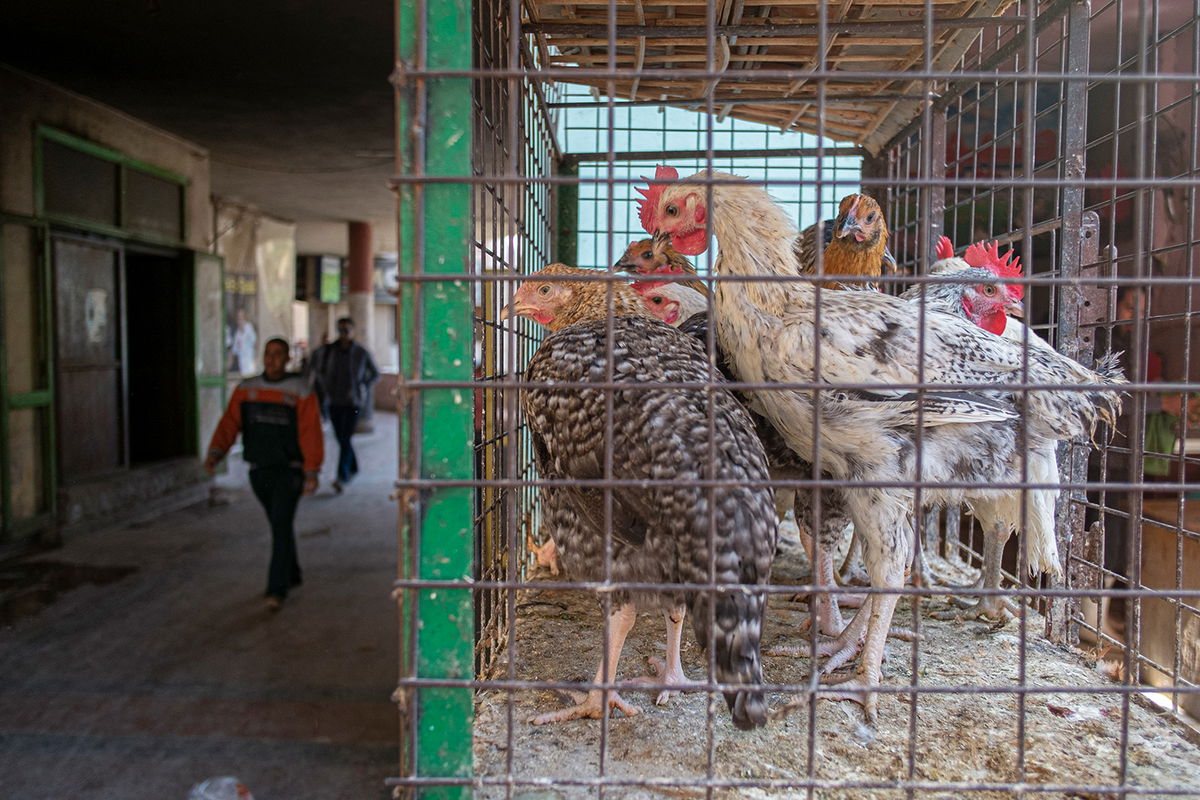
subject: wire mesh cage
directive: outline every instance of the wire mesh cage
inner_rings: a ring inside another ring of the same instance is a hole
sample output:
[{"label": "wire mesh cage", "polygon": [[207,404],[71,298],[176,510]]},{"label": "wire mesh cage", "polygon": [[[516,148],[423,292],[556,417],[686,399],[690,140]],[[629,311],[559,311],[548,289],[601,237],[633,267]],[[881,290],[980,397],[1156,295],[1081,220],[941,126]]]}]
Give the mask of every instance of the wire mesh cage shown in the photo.
[{"label": "wire mesh cage", "polygon": [[676,3],[423,0],[397,4],[397,106],[402,342],[399,572],[401,745],[397,797],[1065,797],[1200,796],[1200,511],[1193,275],[1200,248],[1200,4],[1143,0],[927,0]]}]

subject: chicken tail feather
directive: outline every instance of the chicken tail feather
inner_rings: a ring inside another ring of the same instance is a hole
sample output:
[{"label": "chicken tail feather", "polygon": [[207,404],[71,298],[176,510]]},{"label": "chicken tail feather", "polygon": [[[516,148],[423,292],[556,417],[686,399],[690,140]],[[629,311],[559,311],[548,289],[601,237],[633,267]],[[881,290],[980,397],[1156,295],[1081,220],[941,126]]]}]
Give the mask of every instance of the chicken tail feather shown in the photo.
[{"label": "chicken tail feather", "polygon": [[[744,588],[740,591],[717,595],[713,611],[712,646],[715,652],[716,680],[723,684],[761,685],[763,680],[760,644],[765,598]],[[768,706],[764,692],[759,688],[723,692],[736,727],[742,730],[751,730],[765,725],[768,719]],[[700,643],[709,646],[708,608],[709,599],[701,596],[695,601],[692,616],[694,630]]]}]

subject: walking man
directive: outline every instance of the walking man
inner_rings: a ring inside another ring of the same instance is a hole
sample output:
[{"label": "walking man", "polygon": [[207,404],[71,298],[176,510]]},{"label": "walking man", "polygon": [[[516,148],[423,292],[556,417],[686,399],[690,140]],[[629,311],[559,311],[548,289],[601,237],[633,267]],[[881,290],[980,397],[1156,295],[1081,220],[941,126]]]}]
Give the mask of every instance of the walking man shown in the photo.
[{"label": "walking man", "polygon": [[379,377],[379,372],[368,350],[354,340],[354,321],[347,316],[337,321],[338,340],[322,347],[314,361],[317,371],[316,384],[328,411],[328,416],[340,448],[336,479],[332,486],[339,494],[358,471],[358,465],[351,441],[360,413],[371,403],[371,388]]},{"label": "walking man", "polygon": [[324,450],[317,400],[303,376],[286,372],[290,348],[286,340],[273,338],[267,342],[263,353],[264,373],[241,382],[235,390],[212,438],[204,465],[210,475],[241,433],[245,460],[250,464],[249,478],[254,492],[266,512],[272,535],[272,552],[265,595],[267,606],[272,612],[280,609],[290,589],[302,583],[293,525],[300,494],[311,494],[317,487]]}]

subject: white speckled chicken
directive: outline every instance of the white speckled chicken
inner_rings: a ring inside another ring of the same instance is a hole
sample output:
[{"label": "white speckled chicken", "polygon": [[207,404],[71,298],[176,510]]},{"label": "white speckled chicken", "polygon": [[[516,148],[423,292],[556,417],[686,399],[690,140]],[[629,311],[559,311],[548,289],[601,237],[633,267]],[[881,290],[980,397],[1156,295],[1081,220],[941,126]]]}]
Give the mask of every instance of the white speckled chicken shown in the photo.
[{"label": "white speckled chicken", "polygon": [[[840,202],[838,216],[823,225],[825,249],[822,264],[817,264],[818,225],[809,226],[796,240],[795,254],[798,272],[814,276],[819,266],[826,276],[875,277],[896,266],[887,247],[888,231],[882,211],[872,197],[851,193]],[[833,556],[851,526],[838,488],[825,488],[821,493],[819,520],[813,491],[780,491],[777,495],[777,508],[793,507],[800,535],[812,564],[812,582],[817,588],[810,600],[813,619],[821,633],[838,637],[845,627],[839,606],[860,607],[863,597],[831,591],[836,585]],[[647,306],[652,313],[671,324],[689,319],[682,313],[670,319],[665,297],[654,298],[648,289],[654,287],[686,292],[679,283],[654,281],[655,275],[695,274],[691,262],[670,245],[670,236],[661,235],[630,245],[618,267],[635,271],[641,279],[633,287],[657,307]],[[813,479],[812,466],[796,457],[772,459],[772,472],[778,477]],[[831,290],[870,288],[866,282],[851,280],[824,281],[821,287]],[[758,415],[754,415],[769,456],[776,452],[769,439],[779,437]],[[707,341],[707,319],[687,326],[703,341]],[[658,167],[657,177],[674,180],[678,174],[671,168]],[[820,645],[819,651],[826,656],[846,649]],[[650,208],[644,200],[640,210],[644,223]],[[718,362],[725,361],[718,345]],[[775,652],[787,652],[790,648],[778,648]]]},{"label": "white speckled chicken", "polygon": [[[536,319],[552,331],[529,362],[524,378],[535,384],[522,392],[522,407],[531,430],[539,473],[544,479],[568,482],[541,490],[542,513],[553,523],[554,536],[566,574],[576,580],[666,584],[661,590],[613,590],[614,611],[607,621],[609,650],[596,675],[596,683],[612,683],[625,637],[640,607],[674,611],[687,604],[698,640],[715,651],[716,681],[728,686],[723,692],[736,727],[747,729],[766,724],[767,706],[762,690],[735,688],[763,682],[759,643],[766,595],[753,591],[767,585],[778,534],[764,453],[746,412],[728,390],[660,388],[659,383],[718,383],[698,342],[651,317],[627,284],[554,280],[566,276],[603,276],[597,272],[552,265],[523,282],[509,309]],[[535,717],[537,724],[600,715],[613,705],[632,715],[639,711],[614,692],[591,691],[577,706]],[[668,665],[653,683],[686,684],[678,658],[683,615],[679,612],[668,651]],[[710,592],[668,588],[677,583],[740,587],[736,591]],[[654,483],[613,486],[611,505],[606,504],[606,490],[588,484],[606,479]],[[618,384],[612,392],[585,387],[598,381]],[[607,319],[609,285],[613,297],[614,317]],[[698,485],[710,478],[722,484],[710,489]],[[611,561],[606,565],[606,550],[611,541]]]},{"label": "white speckled chicken", "polygon": [[[795,227],[765,191],[732,175],[704,172],[678,183],[652,185],[646,201],[650,209],[647,230],[668,233],[679,252],[696,255],[707,247],[710,228],[721,248],[715,268],[719,276],[774,276],[780,281],[716,281],[715,315],[718,339],[739,380],[748,383],[811,384],[818,389],[763,389],[749,392],[754,409],[765,416],[799,455],[848,483],[843,491],[852,521],[863,540],[864,559],[874,587],[900,588],[912,551],[913,484],[920,482],[925,502],[960,503],[999,497],[1012,490],[1003,486],[1020,480],[1025,436],[1031,444],[1091,435],[1099,421],[1114,418],[1120,403],[1115,383],[1054,352],[1022,348],[949,314],[922,313],[916,304],[874,292],[821,292],[819,313],[816,287],[798,277],[794,251]],[[899,595],[874,593],[841,638],[851,642],[865,626],[866,636],[857,671],[836,696],[861,702],[869,720],[875,717],[883,647]],[[1078,386],[1072,390],[1019,390],[1024,383]],[[935,387],[917,394],[916,387]]]},{"label": "white speckled chicken", "polygon": [[[1001,257],[995,242],[971,244],[963,258],[953,257],[953,245],[947,237],[941,237],[936,252],[941,258],[930,267],[929,274],[943,277],[947,282],[929,283],[925,288],[926,307],[958,316],[1017,344],[1058,355],[1049,344],[1017,319],[1022,313],[1023,286],[1017,282],[1005,286],[999,279],[1021,277],[1020,261],[1011,252]],[[1014,490],[1000,497],[976,499],[971,506],[984,531],[980,586],[987,591],[1001,588],[1001,563],[1004,547],[1010,536],[1019,530],[1022,520],[1022,495],[1025,499],[1025,543],[1030,574],[1045,572],[1061,576],[1062,568],[1057,545],[1054,515],[1059,489]],[[1032,441],[1027,464],[1027,482],[1035,484],[1054,484],[1060,481],[1055,440]],[[1001,595],[985,594],[963,612],[937,616],[963,616],[994,621],[1006,620],[1013,609]],[[1098,375],[1117,380],[1122,378],[1119,368],[1107,358],[1098,368]],[[920,287],[912,287],[900,296],[912,302],[920,301]]]}]

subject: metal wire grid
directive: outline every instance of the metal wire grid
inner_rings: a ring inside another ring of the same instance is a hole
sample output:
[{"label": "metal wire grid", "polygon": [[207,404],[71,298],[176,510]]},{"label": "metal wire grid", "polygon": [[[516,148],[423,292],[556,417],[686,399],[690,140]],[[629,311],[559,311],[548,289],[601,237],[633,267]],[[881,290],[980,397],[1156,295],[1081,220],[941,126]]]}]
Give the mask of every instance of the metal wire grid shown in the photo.
[{"label": "metal wire grid", "polygon": [[[1200,176],[1200,85],[1171,85],[1148,79],[1128,85],[1098,80],[1088,86],[1087,171],[1101,179],[1085,193],[1085,206],[1098,217],[1099,252],[1091,272],[1115,279],[1095,300],[1107,310],[1096,323],[1098,339],[1126,351],[1130,379],[1147,387],[1131,396],[1124,441],[1119,439],[1093,460],[1090,477],[1108,486],[1090,495],[1091,516],[1104,521],[1074,557],[1085,589],[1125,589],[1097,603],[1124,606],[1115,626],[1105,628],[1102,614],[1079,620],[1085,636],[1121,653],[1120,671],[1128,682],[1193,690],[1191,694],[1169,694],[1173,705],[1185,704],[1194,716],[1200,713],[1195,672],[1184,667],[1200,628],[1200,604],[1195,596],[1173,595],[1196,581],[1200,527],[1187,513],[1187,500],[1199,497],[1194,488],[1199,461],[1185,444],[1195,435],[1198,400],[1188,398],[1196,381],[1196,352],[1193,346],[1200,219],[1197,215],[1196,178]],[[1200,5],[1193,3],[1142,5],[1125,0],[1113,0],[1093,7],[1089,25],[1107,34],[1093,50],[1092,72],[1138,77],[1173,72],[1200,74]],[[1178,424],[1178,453],[1165,453],[1146,436],[1147,421],[1162,403],[1159,392],[1182,393],[1183,405]],[[1104,184],[1127,176],[1143,182],[1126,188]]]},{"label": "metal wire grid", "polygon": [[[1150,257],[1167,253],[1184,261],[1178,274],[1191,279],[1197,241],[1195,219],[1186,223],[1186,238],[1148,246],[1143,222],[1159,200],[1156,189],[1167,186],[1154,177],[1183,176],[1169,191],[1182,191],[1188,209],[1193,209],[1198,175],[1195,145],[1197,86],[1183,81],[1150,81],[1143,73],[1150,53],[1165,41],[1197,39],[1195,19],[1140,47],[1122,52],[1111,76],[1136,75],[1141,80],[1128,82],[1079,67],[1079,35],[1106,13],[1121,15],[1147,4],[1113,2],[1089,14],[1084,4],[1062,2],[1014,7],[1009,24],[984,35],[960,72],[943,74],[925,67],[927,77],[957,89],[928,109],[888,153],[886,162],[866,165],[876,191],[885,190],[899,252],[918,272],[927,262],[939,223],[938,194],[942,194],[945,230],[954,232],[959,247],[983,236],[1007,239],[1021,251],[1029,277],[1028,290],[1043,333],[1060,336],[1060,348],[1078,348],[1089,332],[1111,331],[1112,310],[1119,282],[1102,280],[1125,264],[1144,280]],[[490,7],[480,3],[476,15],[475,110],[475,136],[471,180],[458,180],[472,187],[477,317],[478,379],[494,384],[475,394],[483,410],[476,428],[475,479],[430,480],[402,474],[401,487],[431,492],[460,485],[475,487],[476,567],[472,574],[479,641],[475,667],[490,662],[507,646],[511,666],[516,591],[547,587],[523,580],[522,560],[512,557],[522,546],[524,533],[536,527],[528,449],[520,437],[514,403],[520,368],[537,344],[524,330],[506,345],[491,320],[507,292],[507,282],[488,272],[495,267],[527,272],[547,262],[553,193],[569,187],[596,187],[597,198],[580,197],[607,206],[609,197],[623,197],[642,170],[640,166],[606,165],[587,175],[560,171],[552,177],[549,160],[557,146],[548,129],[539,128],[554,113],[545,96],[554,70],[536,68],[530,48],[521,46],[511,24],[520,12],[514,5]],[[1083,212],[1083,176],[1076,156],[1084,146],[1070,94],[1083,86],[1092,95],[1105,90],[1136,95],[1140,109],[1157,109],[1132,122],[1120,121],[1119,103],[1113,103],[1116,134],[1087,135],[1088,146],[1108,146],[1118,154],[1121,134],[1134,139],[1138,168],[1126,181],[1117,173],[1100,199],[1088,194],[1088,209],[1099,211],[1107,226],[1107,242],[1119,241],[1119,207],[1133,202],[1136,233],[1131,255],[1123,256],[1111,244],[1102,260],[1094,254],[1097,236]],[[1075,513],[1067,556],[1071,566],[1064,588],[1046,593],[1056,601],[1074,605],[1083,593],[1096,597],[1114,593],[1095,584],[1083,585],[1079,576],[1127,578],[1132,590],[1125,595],[1132,603],[1124,703],[1137,692],[1135,675],[1142,666],[1157,666],[1177,689],[1195,689],[1181,674],[1181,657],[1177,647],[1172,664],[1153,663],[1138,649],[1138,609],[1149,590],[1140,580],[1138,552],[1127,576],[1105,569],[1095,553],[1095,540],[1083,536],[1082,514]],[[571,686],[553,681],[493,680],[430,677],[415,668],[402,673],[400,702],[412,718],[414,705],[405,697],[458,687],[516,692]],[[1183,149],[1191,155],[1169,175],[1144,169],[1151,162],[1147,128],[1157,131],[1159,121],[1182,109],[1193,121]],[[1196,613],[1196,593],[1183,590],[1183,545],[1198,538],[1184,527],[1182,491],[1193,487],[1183,481],[1182,470],[1197,461],[1183,453],[1173,457],[1182,472],[1174,494],[1180,500],[1176,531],[1176,580],[1171,593],[1179,639]],[[563,785],[617,788],[630,785],[701,788],[708,796],[721,787],[785,788],[781,781],[732,781],[715,778],[711,767],[704,779],[627,781],[606,776],[602,768],[598,779],[555,778]],[[1192,390],[1190,323],[1193,303],[1189,284],[1185,309],[1170,317],[1156,314],[1155,299],[1132,324],[1135,352],[1144,351],[1152,321],[1179,321],[1185,341],[1185,365],[1176,389]],[[405,777],[392,780],[393,785],[437,792],[471,784],[464,772],[408,769],[417,759],[401,755]],[[1034,121],[1063,123],[1064,135],[1050,151],[1039,150],[1038,125],[1024,119],[1005,126],[998,121],[1006,105],[1036,109]],[[1079,494],[1083,481],[1077,456],[1064,473],[1076,512],[1084,506],[1141,520],[1140,498],[1128,512],[1107,504],[1105,496],[1088,504]],[[596,265],[612,262],[626,238],[612,230],[624,220],[628,234],[639,235],[628,223],[628,210],[605,232],[602,214],[591,221],[581,215],[581,233],[609,239],[608,255]],[[917,797],[925,790],[961,791],[1017,788],[1009,785],[961,784],[932,785],[914,779],[915,753],[910,750],[907,780],[889,784]],[[418,590],[434,593],[463,586],[461,581],[409,577],[406,573],[397,584],[401,594]],[[780,185],[812,187],[827,192],[840,181],[819,165],[815,182],[801,171],[780,179]],[[997,154],[1004,146],[1037,154],[1035,160],[1012,159],[1009,174],[996,174]],[[464,385],[423,375],[407,387],[415,393]],[[1183,94],[1166,107],[1156,106],[1145,95],[1165,85]],[[1126,784],[1123,747],[1120,786],[1079,786],[1078,791],[1114,790],[1132,796],[1144,792]],[[1019,686],[971,687],[967,690],[1015,693],[1021,701],[1020,720],[1028,687],[1022,677]],[[945,176],[933,169],[951,131],[960,151],[948,155]],[[1083,295],[1071,284],[1075,277],[1098,277],[1102,292]],[[1135,418],[1129,456],[1140,474],[1141,452],[1139,423]],[[1072,633],[1071,625],[1089,626],[1077,609],[1064,605],[1070,612],[1057,634]],[[717,165],[711,131],[695,163]],[[1144,385],[1144,368],[1135,366],[1134,398],[1158,388]],[[422,520],[417,514],[409,517],[410,546],[417,550]],[[427,67],[423,77],[433,80],[467,72]],[[1100,490],[1140,489],[1141,474],[1126,485],[1109,481]],[[520,785],[510,759],[519,758],[509,747],[508,793]],[[881,691],[912,691],[914,725],[918,693],[935,690],[884,686]],[[809,736],[809,781],[800,783],[811,793],[823,784],[813,777]],[[1067,790],[1070,783],[1044,788],[1022,783],[1024,791]],[[1075,256],[1064,243],[1091,239]],[[599,748],[604,754],[607,721],[600,721]],[[605,591],[604,584],[577,584],[582,591]],[[419,741],[419,731],[410,726],[410,748]],[[1024,739],[1018,735],[1019,761],[1024,764]],[[707,730],[710,743],[714,715],[710,707]],[[435,276],[408,279],[416,287]],[[871,783],[847,781],[844,786],[873,787]],[[1020,625],[1023,657],[1027,625]],[[774,689],[803,690],[805,686],[770,686]],[[927,21],[935,15],[932,5],[924,6]],[[409,628],[417,628],[424,620],[414,615]],[[1013,595],[1032,599],[1036,593],[1027,590]],[[613,136],[607,142],[611,155],[617,154]],[[825,21],[824,6],[818,6],[818,21]],[[513,100],[515,86],[521,86],[520,101]],[[521,67],[514,66],[513,53],[520,53]],[[1188,792],[1155,790],[1164,796]],[[401,174],[397,181],[402,188],[408,175]],[[811,80],[827,78],[817,70]],[[914,675],[919,663],[913,648]],[[570,223],[559,218],[559,231]],[[1108,643],[1120,643],[1097,632]],[[419,331],[414,346],[422,345]]]},{"label": "metal wire grid", "polygon": [[[561,100],[553,104],[560,116],[559,137],[565,162],[578,165],[579,189],[578,267],[605,267],[615,262],[628,242],[647,236],[636,220],[636,201],[607,182],[609,175],[619,181],[635,181],[654,172],[656,164],[668,161],[685,175],[709,166],[773,184],[777,201],[791,210],[802,228],[825,217],[843,194],[860,184],[863,149],[826,139],[821,150],[827,181],[817,186],[803,181],[816,167],[817,136],[800,132],[784,132],[761,123],[727,117],[699,127],[696,112],[666,107],[658,109],[628,104],[609,109],[604,101],[594,99],[588,87],[565,85]],[[697,257],[697,268],[705,272],[711,262],[711,253]],[[713,154],[711,162],[703,155],[710,137]],[[611,131],[613,153],[609,152],[607,139]],[[611,216],[607,206],[611,197],[614,206]]]},{"label": "metal wire grid", "polygon": [[[557,150],[551,114],[540,91],[554,97],[555,87],[538,87],[531,80],[505,81],[473,80],[473,174],[483,181],[472,186],[472,276],[518,274],[551,262],[555,214],[552,189],[544,183],[529,181],[502,184],[488,181],[489,176],[508,175],[520,178],[540,178],[552,174]],[[516,376],[541,340],[527,323],[513,327],[516,335],[508,335],[497,321],[499,310],[506,301],[511,287],[503,282],[475,282],[475,373],[480,385],[475,394],[475,473],[479,476],[502,476],[525,482],[534,478],[530,445],[518,418],[513,396],[490,389],[489,384]],[[476,577],[497,581],[524,577],[525,566],[520,559],[526,541],[536,530],[536,491],[532,486],[513,490],[484,486],[476,488],[474,531]],[[501,654],[511,629],[511,593],[484,591],[476,593],[476,673],[487,674]],[[504,65],[510,38],[506,5],[496,2],[475,4],[473,34],[476,66]],[[535,57],[527,52],[517,54],[521,59]],[[510,137],[515,120],[518,137]]]},{"label": "metal wire grid", "polygon": [[[1059,259],[1063,251],[1064,195],[1080,192],[1079,188],[994,186],[966,181],[1047,178],[1059,183],[1066,178],[1070,138],[1062,135],[1072,106],[1067,101],[1067,86],[1060,82],[999,80],[955,82],[934,102],[928,120],[917,120],[885,156],[887,176],[896,183],[889,192],[889,215],[897,260],[908,272],[919,274],[933,261],[936,238],[946,234],[960,251],[968,244],[989,239],[1011,247],[1020,256],[1026,275],[1051,277],[1060,274]],[[1068,57],[1086,58],[1086,43],[1071,42],[1066,17],[1055,18],[1053,7],[1042,16],[1032,54],[1023,51],[1017,25],[985,29],[963,58],[966,68],[976,70],[999,69],[1014,73],[1065,73],[1080,66]],[[922,530],[924,552],[945,557],[953,563],[978,563],[980,532],[969,519],[962,529],[959,515],[951,509],[940,526],[934,517]],[[1054,344],[1059,326],[1056,285],[1034,283],[1025,288],[1025,321],[1031,330]],[[1019,537],[1009,541],[1013,565],[1007,579],[1019,585],[1030,584],[1025,570],[1017,568]],[[900,186],[906,178],[926,177],[945,182],[911,188]],[[1011,17],[1015,24],[1023,20],[1019,6]],[[1055,614],[1042,604],[1049,625]]]}]

